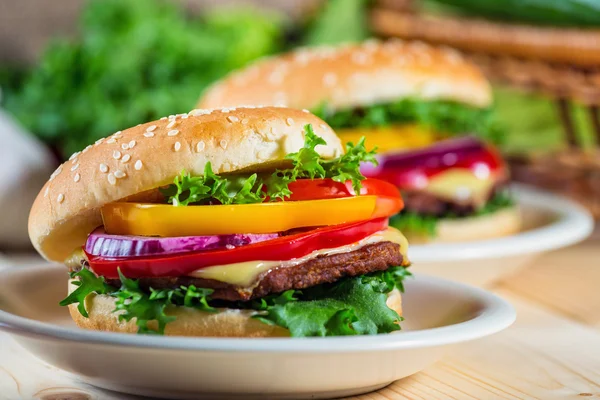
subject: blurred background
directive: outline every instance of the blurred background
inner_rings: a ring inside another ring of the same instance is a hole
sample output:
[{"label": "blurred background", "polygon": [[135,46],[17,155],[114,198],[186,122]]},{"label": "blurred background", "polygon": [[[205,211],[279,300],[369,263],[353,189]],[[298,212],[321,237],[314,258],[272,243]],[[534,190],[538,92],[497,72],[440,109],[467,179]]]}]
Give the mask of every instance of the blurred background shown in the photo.
[{"label": "blurred background", "polygon": [[282,0],[242,1],[195,0],[179,1],[143,0],[0,0],[0,185],[0,251],[26,248],[29,243],[26,232],[27,213],[35,196],[56,165],[99,138],[129,126],[192,109],[204,89],[214,81],[256,59],[298,47],[359,41],[372,37],[416,39],[457,48],[479,65],[495,85],[495,117],[503,135],[499,145],[512,165],[513,178],[572,196],[600,217],[600,158],[596,149],[600,143],[600,30],[600,2],[587,0]]}]

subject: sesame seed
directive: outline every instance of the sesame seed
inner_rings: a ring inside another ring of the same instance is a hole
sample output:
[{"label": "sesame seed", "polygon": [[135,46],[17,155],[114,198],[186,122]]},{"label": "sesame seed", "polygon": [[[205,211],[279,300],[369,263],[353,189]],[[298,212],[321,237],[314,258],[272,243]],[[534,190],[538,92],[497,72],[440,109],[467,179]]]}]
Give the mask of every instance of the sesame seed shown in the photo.
[{"label": "sesame seed", "polygon": [[203,141],[199,141],[196,146],[196,150],[197,152],[201,152],[203,151],[205,147],[205,143]]},{"label": "sesame seed", "polygon": [[75,164],[75,165],[71,167],[71,171],[75,171],[79,166],[79,164]]},{"label": "sesame seed", "polygon": [[121,152],[117,150],[116,149],[113,153],[113,157],[114,159],[118,159],[121,158]]},{"label": "sesame seed", "polygon": [[310,113],[311,112],[307,109],[302,109],[302,111],[306,113]]},{"label": "sesame seed", "polygon": [[197,116],[210,114],[211,112],[210,110],[202,109],[194,109],[189,112],[190,115]]},{"label": "sesame seed", "polygon": [[174,146],[174,150],[177,151],[179,151],[181,147],[181,143],[179,142],[175,142]]},{"label": "sesame seed", "polygon": [[92,147],[93,146],[89,145],[81,151],[83,152],[81,153],[84,153],[88,151],[88,150],[92,148]]},{"label": "sesame seed", "polygon": [[101,144],[105,139],[103,138],[98,139],[95,143],[97,145]]},{"label": "sesame seed", "polygon": [[48,196],[49,188],[50,187],[46,187],[45,191],[44,192],[44,197],[47,197]]},{"label": "sesame seed", "polygon": [[141,169],[143,166],[143,164],[141,160],[137,160],[134,165],[135,170],[141,170]]},{"label": "sesame seed", "polygon": [[74,153],[69,157],[69,160],[72,160],[77,157],[80,153],[79,151]]},{"label": "sesame seed", "polygon": [[81,177],[80,178],[80,174],[78,173],[76,173],[74,177],[74,182],[79,182]]},{"label": "sesame seed", "polygon": [[165,120],[168,118],[165,116],[163,117],[161,117],[160,120]]},{"label": "sesame seed", "polygon": [[237,117],[233,116],[229,116],[228,115],[227,120],[232,123],[234,122],[238,122],[240,120]]},{"label": "sesame seed", "polygon": [[58,175],[62,172],[63,167],[61,164],[51,175],[49,180],[51,181]]},{"label": "sesame seed", "polygon": [[126,143],[123,143],[121,146],[123,150],[127,150],[129,147],[130,146]]},{"label": "sesame seed", "polygon": [[243,124],[247,124],[248,122],[248,120],[249,119],[245,118],[241,120],[242,125]]},{"label": "sesame seed", "polygon": [[126,163],[130,160],[131,156],[129,154],[125,154],[122,158],[121,161],[122,163]]},{"label": "sesame seed", "polygon": [[148,137],[153,137],[156,135],[152,132],[145,132],[143,135],[143,136]]},{"label": "sesame seed", "polygon": [[114,138],[110,138],[105,142],[109,144],[116,143],[116,140]]},{"label": "sesame seed", "polygon": [[290,117],[289,116],[286,120],[286,122],[288,126],[292,126],[294,124],[294,120]]},{"label": "sesame seed", "polygon": [[361,53],[353,53],[351,57],[353,62],[357,64],[362,65],[366,64],[368,61],[368,55],[364,53],[360,52]]},{"label": "sesame seed", "polygon": [[172,120],[171,121],[167,126],[167,128],[171,128],[176,124],[176,120],[174,119]]},{"label": "sesame seed", "polygon": [[99,170],[104,173],[108,172],[108,168],[109,169],[107,165],[103,163],[102,162],[99,166]]},{"label": "sesame seed", "polygon": [[122,133],[122,131],[118,131],[116,132],[115,132],[113,136],[118,137],[120,137]]},{"label": "sesame seed", "polygon": [[323,77],[323,83],[327,86],[334,86],[337,81],[337,77],[335,73],[329,72],[330,73],[326,73]]},{"label": "sesame seed", "polygon": [[114,173],[114,177],[119,179],[122,178],[126,177],[126,175],[123,171],[119,170],[116,170]]},{"label": "sesame seed", "polygon": [[116,183],[116,178],[114,174],[113,173],[109,173],[107,177],[108,182],[112,185],[115,185]]},{"label": "sesame seed", "polygon": [[149,132],[150,132],[154,131],[157,127],[156,125],[152,125],[148,127],[147,127],[146,131]]},{"label": "sesame seed", "polygon": [[129,143],[129,148],[131,149],[136,145],[136,141],[135,140],[131,140]]},{"label": "sesame seed", "polygon": [[230,111],[230,109],[228,108],[222,108],[221,111],[223,113],[229,113]]},{"label": "sesame seed", "polygon": [[168,136],[176,136],[179,132],[179,130],[175,129],[176,130],[172,130],[168,132]]},{"label": "sesame seed", "polygon": [[58,203],[62,203],[64,200],[64,196],[65,198],[64,194],[60,193],[57,197],[57,199]]},{"label": "sesame seed", "polygon": [[225,149],[227,148],[227,141],[225,140],[221,140],[219,143],[222,148]]}]

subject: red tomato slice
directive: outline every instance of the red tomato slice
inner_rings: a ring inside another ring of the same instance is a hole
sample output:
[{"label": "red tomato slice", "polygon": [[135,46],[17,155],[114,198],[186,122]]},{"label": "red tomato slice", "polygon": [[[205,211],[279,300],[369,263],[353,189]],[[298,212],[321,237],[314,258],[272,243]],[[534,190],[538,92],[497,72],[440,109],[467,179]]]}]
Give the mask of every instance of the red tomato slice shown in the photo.
[{"label": "red tomato slice", "polygon": [[[351,181],[341,182],[337,182],[331,179],[300,179],[289,184],[289,189],[293,194],[285,200],[296,201],[337,198],[350,197],[356,195]],[[401,198],[401,195],[397,187],[385,181],[374,179],[364,179],[361,183],[360,195],[371,195],[395,198]]]},{"label": "red tomato slice", "polygon": [[127,277],[131,278],[148,277],[176,277],[186,275],[198,269],[218,265],[223,265],[255,260],[271,261],[288,260],[302,257],[317,250],[334,248],[354,243],[374,233],[385,229],[388,224],[387,218],[380,218],[371,220],[320,228],[297,234],[285,236],[275,239],[229,250],[218,250],[188,253],[170,256],[126,258],[122,257],[108,258],[93,256],[86,253],[91,268],[97,275],[109,278],[118,278],[117,267]]}]

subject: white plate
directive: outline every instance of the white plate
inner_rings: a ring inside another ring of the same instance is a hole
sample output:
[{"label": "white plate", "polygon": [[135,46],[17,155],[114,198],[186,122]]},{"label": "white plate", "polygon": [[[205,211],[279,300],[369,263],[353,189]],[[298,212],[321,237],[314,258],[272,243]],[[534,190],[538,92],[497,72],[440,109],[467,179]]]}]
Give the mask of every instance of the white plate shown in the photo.
[{"label": "white plate", "polygon": [[480,289],[432,277],[420,276],[408,281],[403,303],[405,320],[402,331],[395,334],[355,337],[317,338],[230,339],[167,337],[119,334],[80,330],[74,326],[65,308],[58,306],[58,301],[65,296],[67,275],[62,267],[44,266],[9,270],[0,273],[0,328],[9,331],[24,348],[48,363],[77,375],[90,384],[118,391],[167,398],[324,398],[345,396],[371,391],[426,368],[440,358],[449,345],[484,337],[508,327],[515,320],[515,312],[511,305],[495,295]]},{"label": "white plate", "polygon": [[590,235],[594,227],[593,218],[587,210],[568,199],[523,185],[514,185],[512,189],[524,220],[522,233],[495,239],[457,243],[409,245],[409,257],[413,265],[413,271],[420,272],[463,282],[478,286],[486,286],[501,278],[508,276],[529,263],[536,257],[545,252],[574,244],[583,240]]}]

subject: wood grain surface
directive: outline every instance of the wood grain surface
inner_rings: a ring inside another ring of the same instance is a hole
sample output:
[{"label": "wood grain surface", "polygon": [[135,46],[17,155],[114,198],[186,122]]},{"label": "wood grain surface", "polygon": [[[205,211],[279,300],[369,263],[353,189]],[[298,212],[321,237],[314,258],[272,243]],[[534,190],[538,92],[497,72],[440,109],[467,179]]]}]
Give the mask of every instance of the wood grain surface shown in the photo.
[{"label": "wood grain surface", "polygon": [[[377,392],[354,397],[361,400],[432,399],[571,399],[600,398],[600,236],[597,232],[593,238],[577,246],[549,253],[536,260],[534,264],[509,280],[497,286],[494,291],[513,303],[518,311],[518,321],[510,328],[496,335],[454,347],[441,361],[422,372],[397,382]],[[95,388],[79,381],[70,375],[36,359],[19,346],[6,333],[0,333],[0,399],[82,400],[87,399],[137,399],[141,397],[123,395]]]}]

